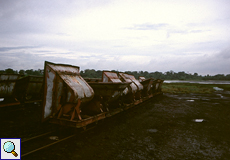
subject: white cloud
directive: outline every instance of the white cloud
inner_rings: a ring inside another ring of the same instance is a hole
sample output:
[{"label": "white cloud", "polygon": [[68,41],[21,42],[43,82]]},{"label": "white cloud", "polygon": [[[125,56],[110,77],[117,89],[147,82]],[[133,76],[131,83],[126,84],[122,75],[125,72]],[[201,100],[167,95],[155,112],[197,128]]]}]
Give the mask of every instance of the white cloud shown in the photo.
[{"label": "white cloud", "polygon": [[[176,70],[185,69],[191,71],[196,67],[199,74],[199,68],[204,68],[201,72],[211,72],[209,62],[218,63],[223,61],[215,72],[222,72],[222,66],[226,67],[227,64],[225,59],[217,60],[215,55],[225,49],[229,43],[230,37],[229,27],[230,23],[230,2],[225,0],[216,1],[212,0],[209,1],[203,0],[198,1],[182,0],[171,1],[167,0],[158,1],[146,0],[142,1],[136,0],[99,1],[95,2],[90,0],[84,1],[66,1],[62,0],[54,1],[32,1],[25,0],[19,1],[0,2],[0,21],[2,22],[0,28],[0,57],[7,59],[9,63],[19,69],[22,67],[34,68],[35,64],[42,68],[44,60],[48,60],[60,63],[68,63],[85,68],[106,69],[159,71]],[[13,50],[4,51],[4,47],[17,47]],[[0,68],[5,69],[7,63],[1,63]],[[19,60],[13,63],[10,58]],[[34,46],[30,47],[20,48],[20,46]],[[31,58],[27,61],[23,60],[28,57]],[[211,56],[204,58],[205,54]],[[22,61],[27,63],[22,65]]]}]

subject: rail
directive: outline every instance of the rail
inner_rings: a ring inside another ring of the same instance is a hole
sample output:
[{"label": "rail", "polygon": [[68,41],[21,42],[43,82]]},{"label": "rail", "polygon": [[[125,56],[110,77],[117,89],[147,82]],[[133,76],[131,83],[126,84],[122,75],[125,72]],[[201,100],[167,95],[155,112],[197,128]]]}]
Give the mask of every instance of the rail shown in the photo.
[{"label": "rail", "polygon": [[[90,130],[94,128],[96,126],[92,126],[94,127],[91,127],[82,131],[75,132],[77,131],[73,129],[75,128],[61,129],[63,130],[52,131],[45,133],[29,138],[22,141],[21,149],[22,153],[21,157],[25,157],[26,156],[31,155],[31,154],[44,149],[51,146],[66,140],[81,134]],[[59,135],[57,136],[53,136],[61,139],[54,140],[50,140],[51,135]],[[34,143],[36,145],[33,147]],[[59,133],[62,132],[61,134]]]}]

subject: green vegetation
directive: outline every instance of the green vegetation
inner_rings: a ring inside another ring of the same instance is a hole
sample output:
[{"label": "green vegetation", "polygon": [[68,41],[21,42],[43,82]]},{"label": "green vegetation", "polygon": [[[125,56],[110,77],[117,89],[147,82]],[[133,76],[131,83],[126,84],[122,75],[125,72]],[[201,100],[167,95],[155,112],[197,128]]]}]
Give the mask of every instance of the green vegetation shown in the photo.
[{"label": "green vegetation", "polygon": [[211,93],[215,91],[213,88],[214,87],[218,87],[224,89],[226,91],[230,91],[230,84],[205,84],[187,83],[163,83],[162,87],[162,91],[166,93]]},{"label": "green vegetation", "polygon": [[[207,75],[205,76],[198,75],[198,73],[190,74],[184,72],[184,71],[176,73],[177,72],[169,71],[164,73],[156,71],[157,72],[150,72],[150,73],[146,71],[125,71],[125,73],[133,75],[137,78],[140,76],[144,76],[146,79],[149,78],[161,79],[168,80],[230,80],[230,74],[225,75],[223,74],[218,74],[214,76]],[[97,71],[93,69],[86,69],[85,71],[81,71],[80,73],[82,77],[87,78],[101,78],[102,74],[102,71],[98,70]],[[111,70],[114,72],[118,72],[120,71]]]},{"label": "green vegetation", "polygon": [[[169,71],[164,73],[156,71],[155,72],[139,71],[126,71],[124,72],[133,75],[137,78],[140,76],[144,76],[146,79],[149,78],[161,79],[168,80],[230,80],[230,74],[225,75],[223,74],[219,74],[212,76],[208,75],[202,76],[197,74],[199,73],[190,74],[192,73],[185,73],[184,71],[176,73],[177,72]],[[8,68],[9,69],[1,70],[0,69],[0,74],[6,73],[9,74],[14,74],[29,75],[33,75],[42,76],[44,71],[40,69],[36,70],[31,69],[27,70],[19,70],[19,71]],[[80,72],[81,76],[84,78],[101,78],[102,76],[102,72],[101,70],[87,69],[85,70]],[[118,72],[120,71],[111,70],[114,72]]]},{"label": "green vegetation", "polygon": [[7,68],[9,69],[1,70],[0,69],[0,74],[18,74],[26,76],[28,75],[43,76],[43,73],[45,71],[40,69],[36,70],[31,69],[29,70],[19,70],[19,71],[11,69],[12,68]]}]

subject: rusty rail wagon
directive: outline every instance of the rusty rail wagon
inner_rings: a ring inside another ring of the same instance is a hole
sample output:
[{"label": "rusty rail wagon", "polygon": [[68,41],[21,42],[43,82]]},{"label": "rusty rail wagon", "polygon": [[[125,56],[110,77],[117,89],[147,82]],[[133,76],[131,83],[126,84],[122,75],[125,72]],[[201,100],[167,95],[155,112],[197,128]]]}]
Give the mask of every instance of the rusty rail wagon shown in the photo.
[{"label": "rusty rail wagon", "polygon": [[16,74],[1,74],[0,77],[0,107],[10,106],[13,105],[17,105],[21,103],[16,99],[15,92],[15,88],[16,82],[20,77],[20,75]]},{"label": "rusty rail wagon", "polygon": [[139,77],[139,80],[141,84],[142,84],[144,88],[143,89],[143,93],[142,91],[143,96],[147,96],[152,94],[152,88],[155,87],[156,83],[155,85],[153,85],[154,79],[153,78],[145,79],[145,77]]},{"label": "rusty rail wagon", "polygon": [[[127,73],[120,73],[122,72],[118,73],[118,77],[124,82],[131,82],[129,89],[129,94],[131,94],[131,99],[132,101],[141,99],[143,87],[143,86],[138,80],[137,81],[133,75],[125,74]],[[130,95],[128,99],[127,97],[127,101],[129,99],[130,101]]]},{"label": "rusty rail wagon", "polygon": [[15,93],[18,100],[22,103],[29,103],[39,101],[41,101],[42,86],[43,82],[43,77],[41,76],[28,76],[21,78],[17,80],[15,87]]},{"label": "rusty rail wagon", "polygon": [[[96,122],[102,119],[106,118],[130,108],[154,96],[154,95],[161,94],[161,90],[157,89],[156,92],[147,94],[149,95],[142,95],[142,91],[146,88],[132,75],[130,75],[123,73],[117,73],[109,71],[102,71],[102,79],[84,79],[80,76],[79,67],[65,64],[56,64],[46,61],[45,64],[44,74],[43,99],[43,121],[49,120],[50,123],[52,123],[78,128],[85,127],[89,124]],[[151,83],[152,89],[157,87],[152,85],[157,83]],[[129,97],[129,101],[125,100]]]},{"label": "rusty rail wagon", "polygon": [[[106,80],[105,79],[107,73],[108,75],[108,72],[104,71],[103,70],[102,79],[96,81],[93,79],[85,79],[89,85],[93,88],[95,95],[94,93],[94,97],[90,104],[85,110],[87,111],[92,110],[89,108],[97,108],[98,112],[100,110],[101,112],[108,111],[111,109],[115,108],[122,105],[120,99],[120,97],[126,92],[123,92],[128,86],[131,83],[127,82],[123,82],[119,81],[114,82]],[[95,105],[97,105],[97,107],[91,107]]]}]

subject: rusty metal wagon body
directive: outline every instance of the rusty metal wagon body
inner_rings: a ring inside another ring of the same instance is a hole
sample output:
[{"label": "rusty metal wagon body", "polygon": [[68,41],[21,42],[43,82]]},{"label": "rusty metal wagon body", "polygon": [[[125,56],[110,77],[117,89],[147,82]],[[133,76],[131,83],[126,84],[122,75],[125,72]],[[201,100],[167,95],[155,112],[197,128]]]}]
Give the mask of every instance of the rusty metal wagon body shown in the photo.
[{"label": "rusty metal wagon body", "polygon": [[[165,80],[157,79],[153,81],[153,85],[154,84],[152,89],[154,94],[156,92],[161,92],[161,87],[164,81]],[[154,86],[155,86],[155,87],[154,88]]]},{"label": "rusty metal wagon body", "polygon": [[143,78],[142,77],[141,82],[139,78],[139,80],[141,84],[143,85],[143,90],[142,95],[145,97],[153,93],[151,93],[151,88],[156,86],[153,86],[153,81],[155,80],[151,78],[147,79]]},{"label": "rusty metal wagon body", "polygon": [[44,84],[43,107],[43,121],[50,118],[55,123],[59,123],[69,124],[67,123],[78,125],[78,122],[82,121],[83,118],[80,112],[83,107],[89,102],[93,99],[94,93],[93,89],[89,86],[87,82],[81,77],[79,71],[79,67],[75,66],[60,64],[56,64],[48,62],[45,62],[44,79]]},{"label": "rusty metal wagon body", "polygon": [[124,82],[131,82],[129,89],[129,93],[131,93],[134,100],[138,100],[141,99],[143,87],[143,86],[138,80],[137,81],[133,75],[125,74],[127,73],[121,73],[121,71],[119,74],[119,78]]},{"label": "rusty metal wagon body", "polygon": [[78,128],[85,127],[90,124],[111,116],[136,105],[142,102],[144,99],[133,99],[133,102],[128,104],[123,102],[124,98],[129,93],[135,94],[143,89],[143,87],[140,83],[138,84],[132,76],[126,74],[126,80],[122,81],[117,74],[118,73],[107,71],[103,71],[101,79],[84,79],[80,76],[79,71],[79,67],[70,65],[62,64],[56,64],[49,62],[45,62],[43,96],[43,121],[48,120],[52,123]]},{"label": "rusty metal wagon body", "polygon": [[16,74],[1,74],[0,77],[0,107],[10,106],[13,105],[17,105],[21,103],[16,99],[15,92],[15,86],[17,81],[20,77],[20,75]]},{"label": "rusty metal wagon body", "polygon": [[15,94],[18,100],[22,103],[29,103],[39,101],[41,101],[42,91],[43,77],[41,76],[27,76],[22,78],[18,80],[17,81],[15,87]]}]

